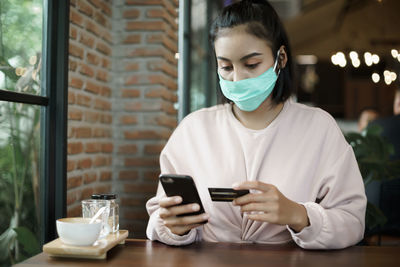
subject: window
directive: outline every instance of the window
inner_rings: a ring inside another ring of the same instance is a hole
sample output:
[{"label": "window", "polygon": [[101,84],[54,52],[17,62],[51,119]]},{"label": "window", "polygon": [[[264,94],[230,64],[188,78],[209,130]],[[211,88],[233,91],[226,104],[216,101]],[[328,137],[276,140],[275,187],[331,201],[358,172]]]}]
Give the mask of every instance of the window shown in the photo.
[{"label": "window", "polygon": [[0,205],[0,264],[13,264],[40,251],[41,245],[55,237],[55,219],[65,216],[66,144],[67,61],[68,45],[69,1],[27,0],[0,0],[0,7]]}]

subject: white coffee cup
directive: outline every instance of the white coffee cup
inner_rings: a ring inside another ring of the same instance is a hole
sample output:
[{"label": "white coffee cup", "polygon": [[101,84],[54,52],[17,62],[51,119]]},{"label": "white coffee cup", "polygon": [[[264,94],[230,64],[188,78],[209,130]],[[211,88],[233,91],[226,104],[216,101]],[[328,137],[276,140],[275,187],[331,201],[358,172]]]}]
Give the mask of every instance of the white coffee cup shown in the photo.
[{"label": "white coffee cup", "polygon": [[63,218],[56,221],[57,232],[63,244],[78,246],[91,246],[99,237],[102,225],[102,221],[99,219],[95,220],[93,223],[89,224],[90,218],[73,217],[75,218]]}]

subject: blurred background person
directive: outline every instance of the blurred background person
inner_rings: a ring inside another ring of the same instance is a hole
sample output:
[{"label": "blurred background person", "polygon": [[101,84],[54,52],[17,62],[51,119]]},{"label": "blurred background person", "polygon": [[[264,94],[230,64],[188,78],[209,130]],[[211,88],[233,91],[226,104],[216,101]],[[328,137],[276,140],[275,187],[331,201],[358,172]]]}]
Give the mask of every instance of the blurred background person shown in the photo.
[{"label": "blurred background person", "polygon": [[375,120],[380,116],[378,110],[375,108],[364,108],[361,112],[358,121],[358,128],[359,132],[363,131],[371,121]]}]

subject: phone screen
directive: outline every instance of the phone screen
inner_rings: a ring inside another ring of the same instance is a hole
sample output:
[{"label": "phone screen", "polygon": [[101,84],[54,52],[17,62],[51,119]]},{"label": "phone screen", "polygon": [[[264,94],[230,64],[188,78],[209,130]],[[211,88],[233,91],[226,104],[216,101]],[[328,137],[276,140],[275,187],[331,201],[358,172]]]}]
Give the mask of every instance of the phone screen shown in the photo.
[{"label": "phone screen", "polygon": [[185,204],[196,203],[200,205],[200,210],[192,213],[188,213],[176,216],[185,216],[196,215],[204,213],[204,209],[200,199],[199,195],[192,177],[185,175],[178,175],[162,174],[159,178],[165,192],[168,197],[175,196],[181,196],[183,201],[179,205]]}]

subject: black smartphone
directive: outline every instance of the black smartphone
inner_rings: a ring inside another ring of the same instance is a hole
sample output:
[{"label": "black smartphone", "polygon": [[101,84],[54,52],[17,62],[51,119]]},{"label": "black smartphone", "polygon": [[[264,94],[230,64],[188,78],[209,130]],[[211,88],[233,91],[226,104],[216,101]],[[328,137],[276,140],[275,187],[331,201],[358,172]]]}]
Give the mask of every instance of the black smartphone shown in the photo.
[{"label": "black smartphone", "polygon": [[194,203],[199,204],[200,210],[192,213],[188,213],[180,215],[176,215],[179,217],[184,216],[197,215],[201,214],[205,212],[200,198],[196,187],[192,177],[186,175],[164,174],[159,175],[159,179],[167,196],[169,197],[174,196],[182,196],[182,201],[179,205]]}]

